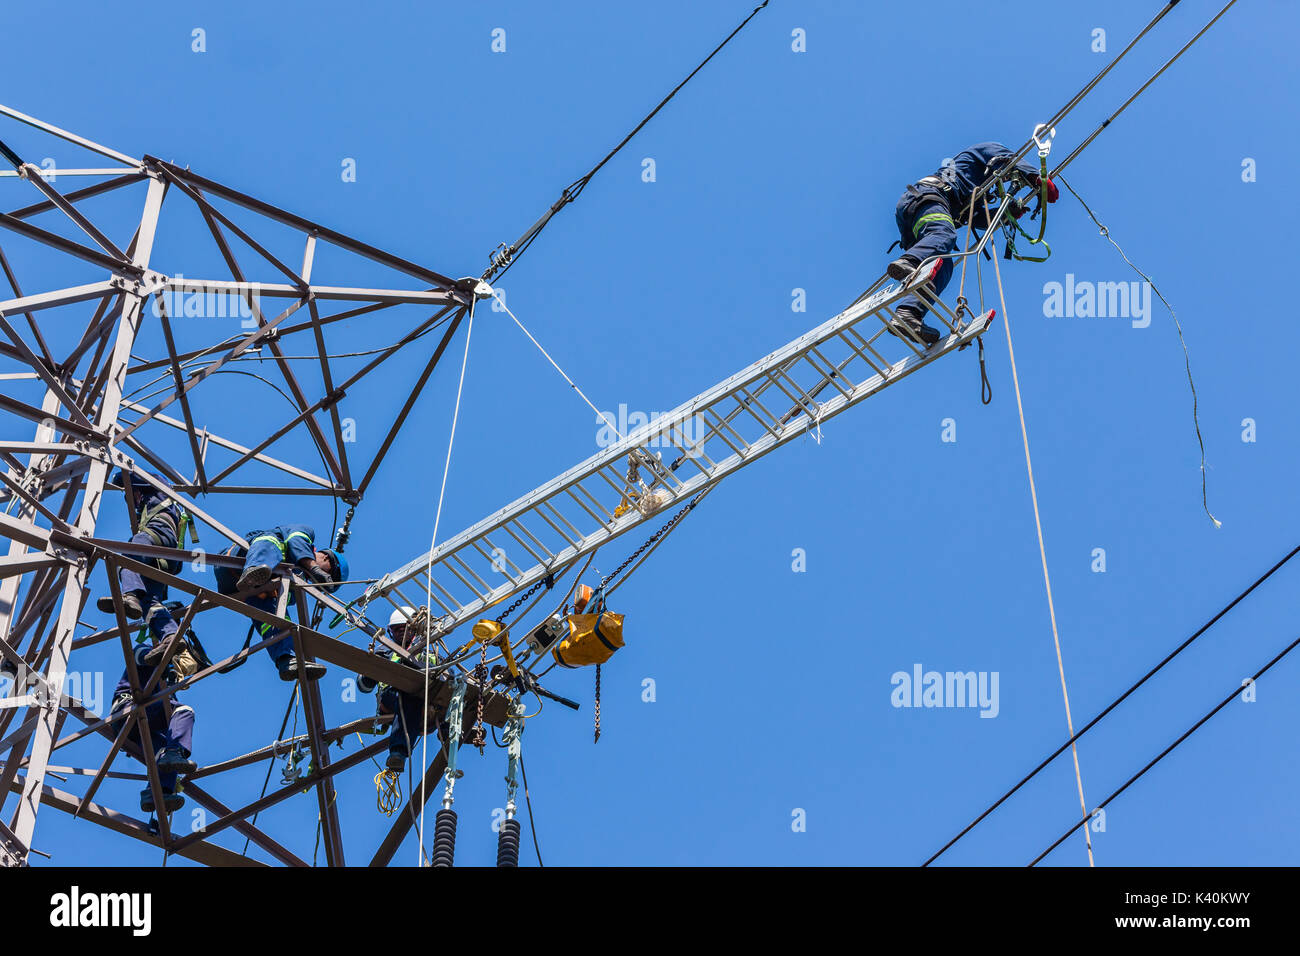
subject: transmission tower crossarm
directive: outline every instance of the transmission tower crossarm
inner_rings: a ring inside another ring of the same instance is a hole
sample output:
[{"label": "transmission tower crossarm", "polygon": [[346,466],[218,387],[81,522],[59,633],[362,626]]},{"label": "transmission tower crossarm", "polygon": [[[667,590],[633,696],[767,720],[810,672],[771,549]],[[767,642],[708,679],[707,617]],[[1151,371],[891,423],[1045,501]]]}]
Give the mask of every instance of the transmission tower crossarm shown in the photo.
[{"label": "transmission tower crossarm", "polygon": [[[845,311],[667,413],[615,441],[600,452],[379,580],[365,592],[363,604],[381,597],[397,603],[428,604],[443,634],[566,568],[569,564],[669,509],[937,359],[966,346],[990,327],[992,310],[965,322],[934,297],[930,286],[939,264],[928,260],[907,283],[874,287]],[[888,330],[893,305],[911,292],[923,297],[948,334],[928,350],[892,336]],[[403,584],[421,592],[416,600],[402,592]],[[890,350],[903,358],[887,359]]]}]

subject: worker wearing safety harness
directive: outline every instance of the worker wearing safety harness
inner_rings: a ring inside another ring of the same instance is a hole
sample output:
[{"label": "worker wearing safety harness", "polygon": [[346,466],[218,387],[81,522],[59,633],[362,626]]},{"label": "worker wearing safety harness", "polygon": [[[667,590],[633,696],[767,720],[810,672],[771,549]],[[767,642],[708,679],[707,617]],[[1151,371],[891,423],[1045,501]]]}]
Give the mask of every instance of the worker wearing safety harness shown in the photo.
[{"label": "worker wearing safety harness", "polygon": [[[144,479],[132,473],[130,477],[132,496],[134,500],[137,532],[130,538],[130,543],[170,548],[184,547],[187,532],[196,544],[198,538],[189,515],[172,499]],[[169,592],[166,584],[146,578],[133,569],[123,567],[119,573],[124,611],[128,619],[135,620],[144,617],[157,638],[158,630],[171,620],[163,605]],[[184,562],[140,557],[136,560],[154,565],[166,573],[178,574]],[[104,613],[114,614],[113,597],[109,594],[98,599],[95,606]],[[125,489],[125,472],[119,471],[113,481],[112,486]]]},{"label": "worker wearing safety harness", "polygon": [[[423,695],[403,693],[393,686],[378,682],[363,675],[358,675],[357,686],[364,693],[369,693],[378,688],[377,716],[394,715],[388,740],[389,750],[386,766],[388,770],[399,774],[405,767],[414,739],[419,737],[423,731],[421,711],[424,704]],[[409,649],[412,639],[418,636],[418,629],[410,627],[419,614],[414,608],[403,606],[394,610],[390,616],[387,630],[390,640],[404,649]],[[420,649],[407,661],[394,652],[388,655],[391,661],[421,668],[425,666],[424,649]]]},{"label": "worker wearing safety harness", "polygon": [[[336,549],[316,550],[313,529],[308,525],[292,524],[248,533],[249,549],[234,545],[224,554],[245,559],[243,569],[237,574],[234,569],[219,567],[215,571],[219,593],[228,595],[245,594],[244,601],[251,606],[274,614],[278,604],[276,587],[268,588],[277,565],[285,563],[294,565],[303,571],[315,582],[328,585],[325,590],[331,592],[348,579],[349,570],[346,558]],[[284,633],[281,639],[266,647],[283,681],[297,680],[300,669],[304,680],[318,680],[326,671],[325,666],[317,662],[299,662],[295,656],[291,637]],[[274,625],[253,620],[253,628],[263,641],[278,632]]]},{"label": "worker wearing safety harness", "polygon": [[[925,177],[908,187],[896,205],[896,218],[903,254],[888,265],[887,274],[895,280],[907,280],[925,259],[943,257],[939,270],[933,281],[933,292],[936,297],[943,292],[953,273],[951,254],[956,248],[958,226],[965,225],[973,193],[1016,154],[1001,143],[984,142],[961,151],[933,175]],[[929,346],[937,343],[941,334],[921,321],[929,307],[914,293],[899,301],[889,330],[896,336],[905,336]],[[1040,170],[1022,159],[1014,168],[1036,189],[1041,187]],[[1047,202],[1055,202],[1060,193],[1049,178],[1046,193]],[[987,226],[982,205],[973,217],[975,229]],[[1025,210],[1018,206],[1012,213],[1018,217]]]},{"label": "worker wearing safety harness", "polygon": [[[139,740],[138,728],[133,727],[129,739],[140,747],[151,746],[154,750],[166,812],[172,812],[184,805],[184,799],[176,787],[178,775],[193,773],[198,766],[190,759],[195,712],[190,706],[180,704],[175,695],[169,695],[166,706],[161,699],[149,704],[145,710],[150,739],[147,745]],[[109,715],[111,730],[118,734],[127,718],[124,713],[134,700],[128,675],[125,670],[116,686]],[[139,680],[146,689],[159,663],[165,636],[152,648],[144,644],[137,645],[133,651]],[[161,680],[161,686],[168,689],[182,678],[177,657],[172,658]],[[152,789],[147,785],[140,794],[141,811],[153,813],[156,809]],[[167,636],[179,629],[168,615],[170,626]]]}]

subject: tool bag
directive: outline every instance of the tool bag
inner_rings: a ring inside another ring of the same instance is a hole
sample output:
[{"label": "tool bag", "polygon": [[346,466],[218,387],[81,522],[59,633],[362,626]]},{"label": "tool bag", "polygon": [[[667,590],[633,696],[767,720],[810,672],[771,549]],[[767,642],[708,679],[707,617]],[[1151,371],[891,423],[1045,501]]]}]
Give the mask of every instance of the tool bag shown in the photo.
[{"label": "tool bag", "polygon": [[200,654],[189,642],[183,640],[180,649],[173,654],[169,664],[169,677],[174,676],[177,682],[186,679],[201,670],[205,665],[200,658],[206,656]]},{"label": "tool bag", "polygon": [[624,615],[607,611],[603,593],[599,588],[584,609],[589,613],[573,614],[568,617],[569,636],[557,644],[552,652],[557,663],[564,667],[573,668],[582,666],[603,664],[620,648],[624,646],[623,633]]}]

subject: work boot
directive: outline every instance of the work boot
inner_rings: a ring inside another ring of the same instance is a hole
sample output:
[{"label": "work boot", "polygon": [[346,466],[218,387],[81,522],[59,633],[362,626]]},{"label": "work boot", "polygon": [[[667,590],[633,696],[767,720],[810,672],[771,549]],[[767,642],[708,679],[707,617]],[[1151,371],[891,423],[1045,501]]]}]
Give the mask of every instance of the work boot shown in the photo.
[{"label": "work boot", "polygon": [[404,770],[407,756],[398,750],[390,750],[386,763],[386,768],[391,771],[396,773],[400,773]]},{"label": "work boot", "polygon": [[[123,593],[122,602],[125,615],[129,620],[137,620],[144,616],[143,606],[138,592],[131,591]],[[114,602],[111,594],[99,598],[96,603],[97,609],[107,614],[115,614]]]},{"label": "work boot", "polygon": [[[156,643],[146,652],[141,660],[145,664],[151,667],[157,666],[162,659],[168,641],[165,639]],[[179,651],[184,645],[178,641],[175,648]]]},{"label": "work boot", "polygon": [[889,264],[886,271],[889,277],[896,280],[904,280],[911,276],[919,264],[919,259],[909,255],[903,255]]},{"label": "work boot", "polygon": [[[169,814],[183,807],[185,801],[183,795],[164,791],[164,808]],[[140,801],[140,807],[143,812],[150,813],[155,812],[155,805],[151,788],[146,788],[141,792]]]},{"label": "work boot", "polygon": [[317,662],[299,662],[293,654],[285,654],[276,661],[280,679],[287,682],[297,680],[301,670],[303,679],[309,681],[319,680],[328,670],[324,665]]},{"label": "work boot", "polygon": [[172,773],[180,775],[194,773],[197,769],[197,764],[188,758],[179,747],[169,747],[157,752],[157,766],[160,774],[167,774]]},{"label": "work boot", "polygon": [[237,582],[237,590],[243,592],[260,590],[271,579],[272,569],[265,565],[255,565],[245,568]]},{"label": "work boot", "polygon": [[914,341],[924,344],[927,348],[932,346],[940,340],[941,336],[938,331],[924,324],[921,315],[905,307],[901,307],[895,311],[894,318],[887,327],[891,334],[901,338],[909,338]]}]

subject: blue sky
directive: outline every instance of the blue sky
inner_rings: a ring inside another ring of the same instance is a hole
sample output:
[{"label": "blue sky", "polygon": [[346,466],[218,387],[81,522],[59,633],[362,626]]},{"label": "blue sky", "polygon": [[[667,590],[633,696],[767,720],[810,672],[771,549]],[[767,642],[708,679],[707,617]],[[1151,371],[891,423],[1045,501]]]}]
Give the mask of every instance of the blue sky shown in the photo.
[{"label": "blue sky", "polygon": [[[986,338],[994,404],[982,408],[973,349],[929,368],[724,483],[618,595],[628,644],[604,670],[603,739],[591,745],[590,672],[561,676],[554,688],[585,702],[581,715],[551,705],[523,738],[539,838],[547,864],[918,864],[1065,737],[1066,727],[1001,319]],[[1003,268],[1074,720],[1078,727],[1297,542],[1295,379],[1277,298],[1278,254],[1257,240],[1295,217],[1296,130],[1276,118],[1297,95],[1289,41],[1300,22],[1293,4],[1239,5],[1072,165],[1068,179],[1180,312],[1198,388],[1216,530],[1201,511],[1198,454],[1181,348],[1169,315],[1156,303],[1146,329],[1123,318],[1047,317],[1045,284],[1136,279],[1068,194],[1051,211],[1052,260]],[[1127,43],[1159,3],[1000,3],[996,19],[949,0],[926,5],[776,0],[563,212],[502,283],[511,307],[602,409],[668,410],[841,310],[884,269],[898,193],[965,145],[990,138],[1017,145]],[[164,158],[453,276],[480,274],[495,244],[513,239],[751,10],[745,2],[631,4],[185,4],[127,22],[113,9],[77,0],[51,16],[28,4],[11,9],[6,104],[132,154]],[[1300,858],[1291,731],[1300,717],[1300,661],[1288,659],[1115,802],[1093,841],[1099,865],[1294,865]],[[596,419],[503,313],[477,317],[441,528],[449,536],[595,451]],[[1087,737],[1078,749],[1089,806],[1102,799],[1294,637],[1295,568],[1286,569]],[[353,524],[353,573],[378,577],[428,548],[463,340],[457,340]],[[1080,815],[1069,757],[1045,772],[944,858],[960,864],[1024,865]],[[270,742],[288,692],[261,658],[186,695],[197,711],[196,759],[210,763]],[[1058,130],[1057,157],[1074,147],[1221,6],[1185,0]],[[923,669],[998,673],[999,713],[891,706],[891,674]],[[61,864],[156,865],[158,852],[42,808],[35,845]],[[506,763],[492,747],[457,787],[461,862],[490,863]],[[432,348],[429,340],[347,398],[363,445],[376,442]],[[253,380],[231,375],[204,415],[215,431],[286,417],[287,405]],[[363,861],[389,823],[374,811],[373,770],[357,769],[339,784],[350,862]],[[291,498],[251,501],[211,497],[204,504],[240,530],[293,519],[329,528],[330,506]],[[311,856],[317,803],[310,794],[283,803],[262,818],[295,852]],[[26,157],[80,164],[82,157],[22,129],[8,142]],[[199,631],[211,651],[237,648],[246,625],[219,611]],[[216,257],[162,242],[157,267],[199,275]],[[337,350],[377,347],[398,327],[375,321],[330,340]],[[340,702],[336,667],[322,685],[331,724],[365,715],[370,702]],[[262,768],[228,777],[214,793],[231,806],[257,796]],[[135,783],[109,781],[98,799],[134,813]],[[118,673],[110,648],[73,656],[73,668]],[[1049,865],[1087,864],[1081,836],[1049,856]],[[97,767],[103,741],[67,749],[68,760]],[[638,543],[628,536],[595,561],[606,572]],[[121,535],[126,516],[111,506],[100,529]],[[34,266],[26,288],[58,287]],[[806,289],[807,313],[791,311],[792,290]],[[492,29],[506,30],[506,53],[491,52]],[[192,29],[205,30],[207,52],[192,52]],[[793,30],[806,30],[806,53],[791,50]],[[356,182],[341,180],[343,160],[356,160]],[[276,446],[309,462],[308,445]],[[409,839],[397,862],[417,860]]]}]

